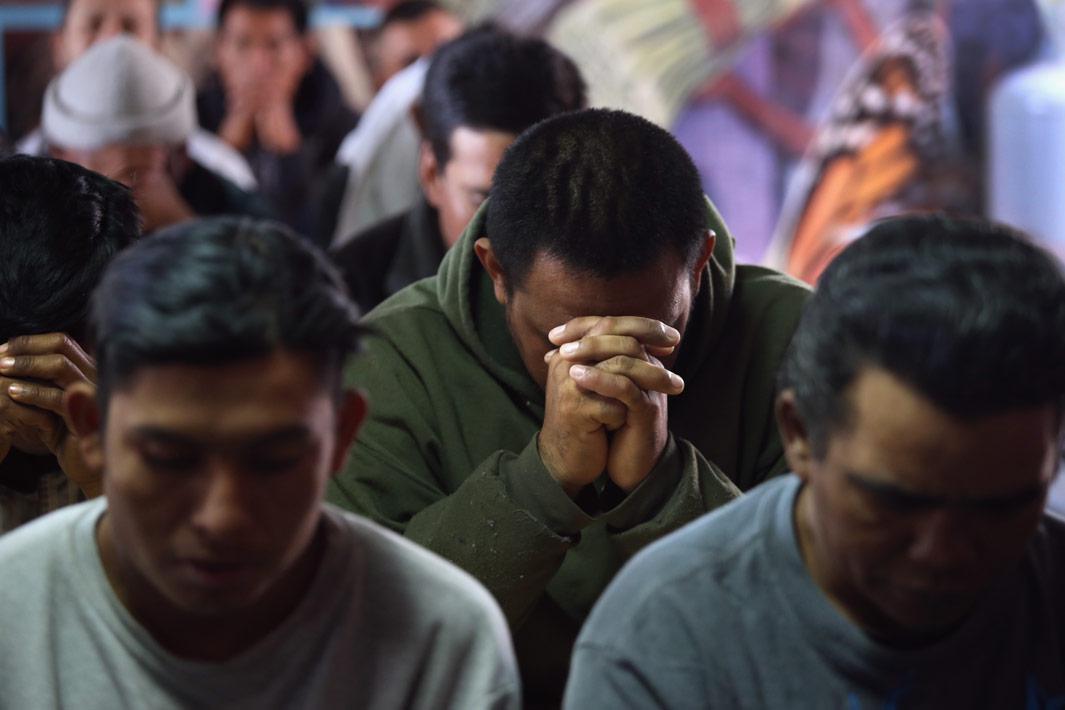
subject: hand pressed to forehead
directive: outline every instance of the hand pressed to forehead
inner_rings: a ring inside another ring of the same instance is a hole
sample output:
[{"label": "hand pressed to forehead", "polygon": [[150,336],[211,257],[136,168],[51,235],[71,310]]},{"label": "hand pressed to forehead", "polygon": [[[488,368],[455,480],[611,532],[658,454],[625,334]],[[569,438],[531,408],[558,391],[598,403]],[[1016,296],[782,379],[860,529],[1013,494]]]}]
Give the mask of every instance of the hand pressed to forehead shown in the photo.
[{"label": "hand pressed to forehead", "polygon": [[677,375],[664,368],[657,358],[671,354],[680,338],[679,333],[673,328],[655,320],[637,317],[597,317],[593,316],[574,319],[550,332],[549,339],[561,347],[545,354],[544,361],[549,363],[557,356],[574,364],[570,369],[570,376],[586,389],[607,397],[632,400],[632,388],[672,395],[681,394],[684,386],[683,380]]},{"label": "hand pressed to forehead", "polygon": [[20,336],[0,345],[0,432],[14,447],[31,454],[52,454],[56,456],[63,471],[89,495],[98,492],[98,476],[84,464],[63,405],[64,392],[73,384],[83,382],[95,385],[96,369],[93,361],[74,340],[61,332],[27,336]]},{"label": "hand pressed to forehead", "polygon": [[657,320],[635,316],[583,316],[571,320],[551,330],[547,336],[555,346],[580,340],[588,336],[625,336],[636,340],[652,354],[658,356],[667,355],[673,351],[680,341],[680,334],[676,329]]}]

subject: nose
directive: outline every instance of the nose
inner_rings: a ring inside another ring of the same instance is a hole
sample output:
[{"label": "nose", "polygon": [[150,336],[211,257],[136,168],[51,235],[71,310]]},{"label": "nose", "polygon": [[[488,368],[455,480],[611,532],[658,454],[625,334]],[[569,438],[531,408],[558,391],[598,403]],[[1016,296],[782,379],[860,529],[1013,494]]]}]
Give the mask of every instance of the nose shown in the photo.
[{"label": "nose", "polygon": [[258,44],[250,49],[247,58],[249,70],[259,79],[264,80],[270,78],[274,71],[275,67],[275,53],[269,46]]},{"label": "nose", "polygon": [[193,526],[207,541],[232,544],[241,540],[254,525],[253,504],[253,488],[245,475],[233,467],[218,463],[211,466],[206,474],[192,518]]},{"label": "nose", "polygon": [[117,36],[125,32],[121,18],[117,16],[109,16],[104,18],[97,33],[96,41],[103,41]]}]

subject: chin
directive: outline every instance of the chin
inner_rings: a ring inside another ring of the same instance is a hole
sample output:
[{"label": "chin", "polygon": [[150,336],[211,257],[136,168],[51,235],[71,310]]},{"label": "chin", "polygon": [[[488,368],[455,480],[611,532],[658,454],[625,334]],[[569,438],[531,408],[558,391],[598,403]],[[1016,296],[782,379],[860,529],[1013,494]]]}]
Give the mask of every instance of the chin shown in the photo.
[{"label": "chin", "polygon": [[919,637],[932,637],[945,635],[961,624],[974,608],[978,596],[970,590],[932,589],[904,589],[895,590],[890,599],[885,601],[881,608],[900,636]]}]

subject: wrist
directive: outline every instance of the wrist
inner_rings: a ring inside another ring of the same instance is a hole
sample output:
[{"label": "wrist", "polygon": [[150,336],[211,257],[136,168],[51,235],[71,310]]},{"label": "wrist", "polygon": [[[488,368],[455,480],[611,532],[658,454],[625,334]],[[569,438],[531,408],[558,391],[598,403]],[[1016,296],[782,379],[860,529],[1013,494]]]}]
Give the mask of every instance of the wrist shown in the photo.
[{"label": "wrist", "polygon": [[576,499],[582,491],[588,484],[584,482],[575,482],[560,472],[564,469],[554,447],[549,444],[545,446],[540,431],[536,436],[536,445],[542,464],[552,480],[563,490],[570,499]]}]

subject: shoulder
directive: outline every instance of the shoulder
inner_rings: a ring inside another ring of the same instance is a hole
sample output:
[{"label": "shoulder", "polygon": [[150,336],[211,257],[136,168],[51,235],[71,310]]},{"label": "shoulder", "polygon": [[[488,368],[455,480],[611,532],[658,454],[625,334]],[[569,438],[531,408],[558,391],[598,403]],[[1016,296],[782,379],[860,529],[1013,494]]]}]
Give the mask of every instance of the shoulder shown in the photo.
[{"label": "shoulder", "polygon": [[813,293],[810,286],[788,275],[769,268],[753,265],[739,265],[737,271],[732,305],[748,312],[755,312],[771,318],[797,320],[803,307]]},{"label": "shoulder", "polygon": [[386,299],[366,315],[363,321],[370,331],[369,343],[388,341],[401,347],[419,342],[430,343],[446,349],[450,341],[458,338],[443,310],[437,291],[437,277],[433,276],[411,284]]},{"label": "shoulder", "polygon": [[61,508],[34,520],[0,537],[0,568],[3,572],[0,576],[0,609],[5,613],[10,613],[17,599],[24,597],[27,588],[42,591],[39,587],[46,582],[51,570],[62,570],[68,567],[64,561],[64,555],[73,549],[74,537],[86,518],[98,516],[106,504],[101,498]]},{"label": "shoulder", "polygon": [[331,252],[332,259],[343,269],[353,271],[367,271],[369,266],[390,261],[398,246],[398,241],[403,232],[407,217],[406,213],[401,213],[375,224],[343,242],[342,246]]},{"label": "shoulder", "polygon": [[799,324],[803,310],[812,293],[809,286],[780,272],[758,266],[744,265],[739,267],[729,308],[726,337],[733,342],[733,352],[745,358],[749,365],[765,373],[766,377],[752,378],[750,384],[756,387],[772,390],[776,371]]},{"label": "shoulder", "polygon": [[489,592],[469,574],[447,560],[363,517],[326,505],[327,514],[352,536],[365,561],[369,592],[375,599],[372,606],[380,610],[388,609],[415,624],[433,627],[446,623],[448,634],[461,637],[483,636],[503,644],[509,643],[505,620],[496,602]]},{"label": "shoulder", "polygon": [[762,546],[771,520],[783,496],[793,492],[796,482],[788,476],[769,482],[654,543],[634,557],[611,584],[595,608],[581,640],[603,648],[621,650],[634,644],[661,642],[663,650],[672,647],[679,636],[692,635],[692,648],[700,646],[698,638],[730,626],[749,600],[747,587],[761,575]]},{"label": "shoulder", "polygon": [[187,200],[196,213],[205,216],[233,214],[268,220],[273,216],[257,193],[247,192],[218,173],[193,158],[191,167],[178,188],[183,198]]}]

